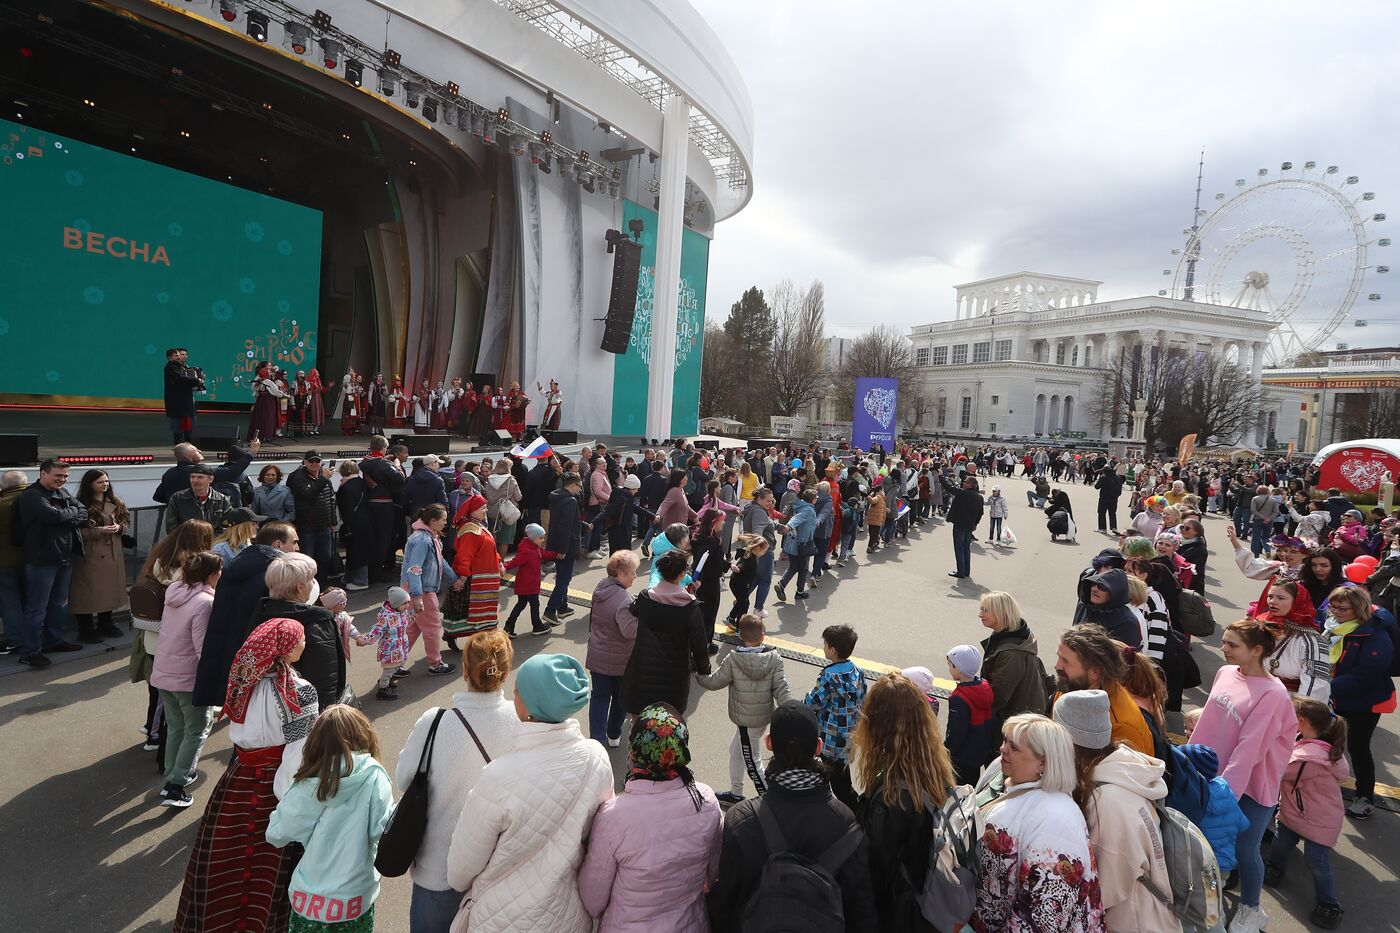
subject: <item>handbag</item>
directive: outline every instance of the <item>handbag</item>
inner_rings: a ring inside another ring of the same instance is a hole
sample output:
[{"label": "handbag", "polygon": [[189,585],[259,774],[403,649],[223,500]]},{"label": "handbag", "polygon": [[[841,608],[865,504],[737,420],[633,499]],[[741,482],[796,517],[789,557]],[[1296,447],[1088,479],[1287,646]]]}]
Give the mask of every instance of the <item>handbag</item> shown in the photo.
[{"label": "handbag", "polygon": [[[443,708],[438,710],[428,734],[415,774],[396,807],[381,837],[374,865],[381,875],[397,877],[407,872],[413,863],[421,846],[428,822],[428,786],[436,735],[443,716],[447,710]],[[489,764],[491,759],[474,730],[461,711],[453,708],[454,713],[472,738],[485,763]]]}]

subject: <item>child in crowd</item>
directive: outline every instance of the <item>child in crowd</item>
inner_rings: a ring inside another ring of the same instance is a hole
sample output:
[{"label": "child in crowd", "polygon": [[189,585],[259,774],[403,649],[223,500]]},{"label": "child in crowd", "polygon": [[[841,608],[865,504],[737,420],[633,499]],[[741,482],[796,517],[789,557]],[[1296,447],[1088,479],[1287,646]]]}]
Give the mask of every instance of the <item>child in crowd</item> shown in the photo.
[{"label": "child in crowd", "polygon": [[735,600],[734,605],[725,622],[731,631],[736,630],[741,619],[748,612],[750,604],[750,592],[754,587],[757,571],[757,562],[768,550],[768,544],[762,535],[750,534],[741,534],[737,540],[737,548],[736,559],[733,563],[729,586]]},{"label": "child in crowd", "polygon": [[742,645],[726,654],[715,673],[697,676],[698,682],[705,689],[713,691],[728,686],[728,714],[737,729],[730,747],[730,790],[716,795],[722,803],[734,804],[743,801],[743,777],[747,771],[758,795],[762,795],[766,789],[762,774],[760,745],[777,706],[790,698],[782,657],[776,650],[764,647],[765,631],[762,619],[754,613],[745,613],[739,621],[738,630]]},{"label": "child in crowd", "polygon": [[379,892],[379,876],[374,867],[377,846],[393,808],[392,783],[380,760],[379,736],[363,713],[347,705],[334,705],[322,710],[311,728],[293,784],[269,818],[266,840],[275,847],[299,842],[305,850],[291,875],[288,890],[292,915],[288,930],[357,933],[373,929],[374,903]]},{"label": "child in crowd", "polygon": [[852,787],[847,757],[848,740],[858,721],[866,692],[864,676],[849,659],[857,643],[857,633],[848,625],[832,625],[822,632],[824,654],[829,662],[822,670],[814,687],[804,698],[805,704],[813,709],[818,719],[823,743],[822,760],[830,769],[832,793],[854,811],[857,799]]},{"label": "child in crowd", "polygon": [[[1248,821],[1240,807],[1231,786],[1218,774],[1219,768],[1218,757],[1211,747],[1199,744],[1184,744],[1177,748],[1188,759],[1208,785],[1208,802],[1199,826],[1213,849],[1222,877],[1227,877],[1237,869],[1235,842],[1240,832],[1248,827]],[[1199,718],[1199,710],[1185,729],[1188,734],[1194,727],[1194,719]]]},{"label": "child in crowd", "polygon": [[946,744],[959,784],[976,785],[996,723],[993,707],[993,690],[989,682],[979,676],[982,656],[977,646],[962,644],[948,651],[947,660],[949,674],[958,683],[948,700],[949,710],[947,721]]},{"label": "child in crowd", "polygon": [[1000,486],[992,486],[987,503],[987,514],[990,520],[988,534],[987,543],[998,544],[1000,540],[1004,521],[1009,515],[1009,508],[1007,500],[1003,497]]},{"label": "child in crowd", "polygon": [[407,676],[407,670],[402,665],[407,661],[408,633],[408,623],[412,616],[411,599],[407,591],[400,587],[389,587],[385,602],[379,611],[375,626],[367,633],[359,636],[356,643],[362,647],[374,641],[378,642],[377,659],[383,671],[377,685],[376,700],[394,700],[399,697],[393,685],[397,677]]},{"label": "child in crowd", "polygon": [[562,556],[543,547],[547,532],[541,525],[532,523],[525,527],[524,534],[516,553],[505,565],[506,569],[515,571],[514,590],[517,600],[503,628],[510,638],[516,638],[515,625],[518,617],[527,605],[530,609],[532,625],[532,635],[539,636],[549,632],[551,627],[541,622],[539,598],[541,589],[542,564],[545,559],[556,560]]},{"label": "child in crowd", "polygon": [[1289,859],[1300,838],[1304,841],[1304,857],[1313,877],[1316,904],[1310,916],[1313,923],[1324,929],[1334,929],[1340,922],[1344,911],[1338,902],[1329,857],[1338,840],[1344,820],[1344,808],[1340,782],[1350,775],[1344,756],[1348,723],[1318,700],[1294,695],[1293,702],[1297,716],[1298,738],[1282,779],[1277,831],[1265,862],[1264,882],[1272,888],[1282,883]]},{"label": "child in crowd", "polygon": [[347,612],[348,596],[344,589],[333,587],[322,592],[319,603],[333,613],[335,623],[345,651],[346,663],[351,663],[351,645],[357,644],[361,634],[353,624],[353,617]]},{"label": "child in crowd", "polygon": [[934,676],[932,671],[926,667],[919,666],[902,669],[901,673],[915,684],[926,697],[936,716],[940,710],[940,702],[934,691]]}]

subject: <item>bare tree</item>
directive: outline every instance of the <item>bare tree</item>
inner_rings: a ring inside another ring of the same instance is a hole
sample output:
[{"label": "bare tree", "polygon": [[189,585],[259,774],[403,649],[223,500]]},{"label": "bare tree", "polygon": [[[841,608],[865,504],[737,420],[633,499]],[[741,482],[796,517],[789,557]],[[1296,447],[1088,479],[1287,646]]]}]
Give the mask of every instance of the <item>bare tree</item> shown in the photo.
[{"label": "bare tree", "polygon": [[773,404],[779,415],[792,416],[818,397],[824,385],[824,287],[818,279],[805,291],[797,289],[790,280],[783,279],[773,290],[771,304],[774,322],[774,333],[770,380]]},{"label": "bare tree", "polygon": [[1367,402],[1365,406],[1359,406],[1354,410],[1349,409],[1341,425],[1344,436],[1351,438],[1379,438],[1400,437],[1400,389],[1389,388],[1379,390],[1366,396]]},{"label": "bare tree", "polygon": [[699,409],[703,416],[733,415],[734,404],[743,385],[741,360],[734,350],[734,340],[721,325],[710,323],[705,326],[701,375]]},{"label": "bare tree", "polygon": [[[846,412],[853,403],[856,379],[861,377],[892,378],[900,382],[901,406],[907,392],[914,387],[914,378],[919,370],[914,364],[912,346],[902,330],[891,325],[879,325],[854,340],[843,356],[842,363],[833,376],[835,396],[841,402],[841,410]],[[931,399],[928,399],[923,414],[931,410]]]},{"label": "bare tree", "polygon": [[917,434],[921,430],[923,419],[933,410],[933,398],[922,381],[908,380],[900,384],[898,403],[901,421],[906,435]]},{"label": "bare tree", "polygon": [[1196,433],[1201,442],[1236,443],[1254,426],[1262,409],[1263,387],[1255,383],[1249,373],[1217,356],[1202,354],[1181,358],[1171,368],[1165,406],[1160,420],[1159,433],[1162,440],[1172,447],[1186,434]]}]

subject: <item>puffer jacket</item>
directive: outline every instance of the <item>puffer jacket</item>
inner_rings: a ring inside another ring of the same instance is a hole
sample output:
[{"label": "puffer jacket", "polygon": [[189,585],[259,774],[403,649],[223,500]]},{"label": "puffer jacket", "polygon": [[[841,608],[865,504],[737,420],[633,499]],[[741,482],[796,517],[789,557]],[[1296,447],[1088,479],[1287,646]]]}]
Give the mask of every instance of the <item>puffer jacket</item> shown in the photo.
[{"label": "puffer jacket", "polygon": [[1090,799],[1088,828],[1099,872],[1099,885],[1107,931],[1170,931],[1182,929],[1173,914],[1138,879],[1146,875],[1161,892],[1172,890],[1154,802],[1167,796],[1163,762],[1120,745],[1095,767],[1091,779],[1097,786]]},{"label": "puffer jacket", "polygon": [[287,476],[286,485],[293,497],[295,513],[294,522],[299,531],[321,531],[334,529],[337,523],[335,491],[325,470],[315,477],[311,477],[303,465],[292,472]]},{"label": "puffer jacket", "polygon": [[613,676],[623,676],[632,652],[637,630],[637,616],[631,612],[633,598],[626,587],[613,577],[604,577],[593,591],[589,616],[589,633],[585,663],[586,669],[592,673]]},{"label": "puffer jacket", "polygon": [[150,683],[153,687],[173,692],[193,692],[201,652],[214,599],[214,588],[206,584],[192,586],[176,581],[167,588]]},{"label": "puffer jacket", "polygon": [[270,818],[266,832],[268,843],[280,847],[296,841],[306,848],[291,876],[287,890],[294,913],[323,923],[327,917],[353,919],[371,908],[379,892],[379,876],[373,865],[379,841],[393,809],[392,783],[384,767],[367,753],[355,753],[350,773],[341,777],[337,793],[324,801],[316,799],[319,778],[307,778],[296,782],[277,805]]},{"label": "puffer jacket", "polygon": [[871,527],[882,527],[885,521],[888,509],[883,494],[877,492],[871,494],[865,498],[866,505],[865,524]]},{"label": "puffer jacket", "polygon": [[733,724],[747,728],[767,727],[776,706],[788,700],[790,695],[781,654],[771,647],[750,648],[742,647],[729,652],[714,673],[697,677],[699,684],[707,690],[717,690],[728,686],[728,715]]},{"label": "puffer jacket", "polygon": [[644,707],[655,702],[667,702],[681,711],[687,708],[691,671],[707,675],[711,670],[708,649],[709,635],[704,626],[700,604],[676,585],[664,583],[642,592],[628,609],[638,620],[634,645],[623,675],[622,693],[624,708],[633,715],[639,714]]},{"label": "puffer jacket", "polygon": [[[578,874],[579,893],[587,911],[600,920],[599,933],[647,933],[663,930],[679,933],[708,933],[709,927],[704,894],[717,873],[723,824],[723,817],[712,788],[697,782],[687,789],[681,777],[666,781],[629,780],[622,794],[600,805],[588,843],[588,850]],[[691,789],[701,798],[698,807]]]},{"label": "puffer jacket", "polygon": [[1338,713],[1365,713],[1394,711],[1396,696],[1394,682],[1390,675],[1398,632],[1394,620],[1385,610],[1373,611],[1372,617],[1344,636],[1342,651],[1334,667],[1330,690],[1331,704]]},{"label": "puffer jacket", "polygon": [[1214,851],[1221,873],[1228,875],[1237,865],[1235,843],[1239,833],[1248,827],[1248,823],[1229,784],[1218,775],[1218,757],[1209,746],[1187,743],[1176,749],[1189,760],[1199,774],[1208,784],[1208,804],[1204,815],[1198,824]]},{"label": "puffer jacket", "polygon": [[[1080,580],[1079,597],[1083,606],[1082,621],[1099,625],[1114,638],[1133,648],[1140,650],[1145,648],[1140,624],[1128,605],[1128,586],[1126,572],[1114,568]],[[1096,584],[1100,585],[1111,594],[1106,602],[1097,605],[1091,602],[1090,589]]]},{"label": "puffer jacket", "polygon": [[1330,760],[1331,745],[1320,739],[1300,739],[1295,745],[1282,780],[1278,816],[1280,822],[1307,840],[1332,848],[1338,841],[1344,821],[1344,811],[1340,783],[1351,774],[1345,757]]},{"label": "puffer jacket", "polygon": [[613,797],[613,773],[606,751],[600,743],[583,737],[578,721],[569,718],[561,723],[522,722],[518,725],[510,751],[496,758],[482,770],[476,785],[468,792],[447,856],[447,880],[451,888],[472,895],[467,933],[590,933],[593,922],[580,897],[576,875],[584,855],[584,844],[599,806]]}]

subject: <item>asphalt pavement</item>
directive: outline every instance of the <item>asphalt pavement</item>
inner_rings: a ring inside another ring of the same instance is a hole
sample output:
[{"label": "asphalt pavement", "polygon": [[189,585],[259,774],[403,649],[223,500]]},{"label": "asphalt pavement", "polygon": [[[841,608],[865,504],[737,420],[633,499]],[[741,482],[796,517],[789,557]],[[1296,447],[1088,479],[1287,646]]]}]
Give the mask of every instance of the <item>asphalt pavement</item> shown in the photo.
[{"label": "asphalt pavement", "polygon": [[[153,754],[140,751],[147,690],[129,681],[125,640],[67,655],[47,671],[19,671],[13,656],[1,659],[0,700],[0,881],[0,930],[22,933],[168,930],[174,918],[190,848],[207,796],[231,755],[226,725],[215,727],[200,765],[201,779],[191,789],[196,804],[183,811],[158,806],[160,782]],[[970,580],[952,580],[951,531],[939,520],[912,531],[907,541],[867,558],[860,543],[855,558],[801,601],[769,605],[768,633],[787,650],[787,676],[795,694],[811,689],[820,667],[820,631],[829,624],[850,623],[860,634],[855,655],[875,669],[922,664],[942,675],[947,649],[986,637],[976,614],[981,593],[1000,589],[1016,596],[1050,670],[1059,633],[1072,619],[1076,575],[1110,539],[1083,526],[1077,542],[1050,542],[1041,513],[1026,506],[1027,481],[1000,480],[1011,505],[1009,522],[1019,539],[1015,546],[974,545]],[[1400,864],[1400,816],[1379,808],[1369,822],[1348,821],[1332,858],[1347,931],[1396,930],[1397,868]],[[410,728],[424,709],[448,702],[460,681],[426,676],[422,662],[399,686],[399,701],[372,700],[377,671],[373,646],[355,650],[350,679],[381,735],[391,772]],[[696,777],[721,791],[727,785],[730,726],[723,695],[708,696],[696,686],[688,708]],[[1225,546],[1224,519],[1209,515],[1205,523],[1211,547],[1207,591],[1221,625],[1240,615],[1260,586],[1240,576]],[[1313,888],[1299,851],[1279,889],[1264,891],[1270,933],[1307,929]],[[517,662],[539,651],[585,656],[588,611],[584,610],[545,638],[521,637],[515,644]],[[379,933],[406,933],[410,883],[406,877],[384,880],[375,916]],[[1400,783],[1400,742],[1395,715],[1383,717],[1374,742],[1380,782]],[[1197,641],[1195,652],[1207,685],[1221,662],[1218,635]],[[1082,526],[1094,525],[1095,490],[1066,486]],[[383,591],[353,594],[351,607],[366,629]],[[604,573],[596,560],[575,575],[573,589],[588,593]],[[625,764],[624,748],[611,751],[619,777]],[[1190,690],[1185,704],[1200,705],[1205,693]],[[503,591],[502,612],[508,611],[514,597]]]}]

